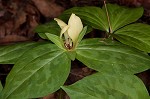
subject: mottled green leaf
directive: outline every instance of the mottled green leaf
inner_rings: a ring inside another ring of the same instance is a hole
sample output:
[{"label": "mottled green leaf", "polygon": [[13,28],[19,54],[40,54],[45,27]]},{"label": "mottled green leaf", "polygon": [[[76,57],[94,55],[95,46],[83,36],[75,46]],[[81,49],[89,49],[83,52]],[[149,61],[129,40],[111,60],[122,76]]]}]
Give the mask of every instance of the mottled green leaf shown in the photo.
[{"label": "mottled green leaf", "polygon": [[97,7],[74,7],[65,11],[64,12],[60,17],[61,19],[65,19],[67,17],[71,15],[71,13],[74,13],[81,18],[82,22],[87,25],[97,29],[109,31],[108,23],[107,18],[105,13],[101,8]]},{"label": "mottled green leaf", "polygon": [[139,49],[146,52],[150,52],[150,26],[146,24],[139,23],[135,23],[135,24],[128,25],[123,28],[120,29],[115,32],[113,36],[117,39],[123,43]]},{"label": "mottled green leaf", "polygon": [[23,99],[41,97],[47,95],[56,91],[63,85],[67,78],[69,74],[71,62],[69,58],[67,56],[64,51],[59,49],[56,45],[50,44],[45,44],[41,45],[32,49],[22,56],[16,63],[9,74],[6,80],[6,83],[4,89],[2,93],[2,97],[0,99]]},{"label": "mottled green leaf", "polygon": [[[110,20],[110,24],[112,29],[112,33],[113,32],[122,27],[130,23],[137,21],[143,14],[143,9],[142,7],[136,8],[129,8],[122,6],[121,6],[114,4],[108,4],[106,5],[107,7]],[[107,12],[106,11],[106,10],[103,6],[103,11]]]},{"label": "mottled green leaf", "polygon": [[133,74],[138,73],[144,71],[148,69],[150,69],[150,57],[146,54],[134,48],[126,46],[122,44],[114,43],[116,41],[112,41],[112,43],[107,43],[107,39],[106,42],[104,41],[97,40],[97,43],[94,38],[93,40],[93,42],[91,38],[90,40],[83,40],[79,45],[76,51],[77,55],[76,54],[76,58],[87,66],[95,70],[100,71],[111,71],[119,73],[129,73]]},{"label": "mottled green leaf", "polygon": [[112,73],[99,73],[86,77],[79,81],[69,86],[64,86],[62,87],[67,93],[70,97],[72,99],[149,99],[149,95],[147,90],[146,89],[144,85],[140,79],[133,75],[120,75]]},{"label": "mottled green leaf", "polygon": [[19,57],[25,53],[27,51],[35,47],[44,43],[43,41],[43,43],[39,42],[41,43],[37,42],[32,43],[34,42],[29,42],[27,43],[18,43],[5,46],[7,45],[3,46],[5,45],[2,46],[1,44],[0,49],[0,63],[3,64],[13,64],[17,61]]},{"label": "mottled green leaf", "polygon": [[78,47],[90,46],[94,46],[105,45],[123,45],[121,43],[111,40],[113,39],[99,38],[87,38],[89,39],[85,39],[81,41]]}]

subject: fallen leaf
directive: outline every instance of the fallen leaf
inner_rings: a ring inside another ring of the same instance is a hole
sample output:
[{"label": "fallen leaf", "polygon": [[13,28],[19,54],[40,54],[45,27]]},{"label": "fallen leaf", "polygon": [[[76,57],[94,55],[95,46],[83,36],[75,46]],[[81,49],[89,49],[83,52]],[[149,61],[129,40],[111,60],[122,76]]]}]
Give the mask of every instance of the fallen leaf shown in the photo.
[{"label": "fallen leaf", "polygon": [[45,0],[32,0],[37,8],[39,9],[40,13],[46,17],[54,18],[55,17],[59,16],[64,10],[64,8],[58,5],[51,1]]},{"label": "fallen leaf", "polygon": [[25,41],[29,41],[29,39],[25,37],[17,35],[8,35],[4,37],[5,38],[0,39],[0,44],[12,43]]}]

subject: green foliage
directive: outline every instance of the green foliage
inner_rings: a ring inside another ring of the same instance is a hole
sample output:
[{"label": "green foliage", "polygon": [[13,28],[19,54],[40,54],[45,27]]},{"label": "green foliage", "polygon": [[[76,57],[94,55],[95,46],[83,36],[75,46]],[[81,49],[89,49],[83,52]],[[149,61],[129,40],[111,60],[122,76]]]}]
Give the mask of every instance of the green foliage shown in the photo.
[{"label": "green foliage", "polygon": [[33,43],[29,42],[31,43],[27,42],[29,43],[22,43],[14,44],[7,46],[0,46],[0,63],[3,64],[13,64],[17,61],[19,57],[25,53],[27,51],[39,45],[44,44],[40,42],[41,43],[37,42],[39,43],[35,42]]},{"label": "green foliage", "polygon": [[86,27],[84,27],[79,36],[78,39],[77,43],[79,43],[77,45],[80,43],[86,33],[87,29],[87,25]]},{"label": "green foliage", "polygon": [[85,24],[97,29],[106,30],[108,31],[109,29],[107,19],[107,17],[105,13],[101,8],[95,7],[74,7],[74,8],[67,10],[62,14],[63,15],[59,17],[62,19],[64,19],[66,17],[70,16],[71,13],[74,13],[81,18],[84,23]]},{"label": "green foliage", "polygon": [[0,95],[1,97],[1,93],[3,89],[3,87],[1,81],[0,82]]},{"label": "green foliage", "polygon": [[[22,99],[41,97],[47,95],[47,94],[55,92],[57,90],[63,85],[67,78],[69,74],[71,62],[68,58],[64,51],[59,49],[56,45],[50,44],[43,44],[30,50],[25,54],[16,62],[14,67],[11,71],[6,80],[6,84],[4,90],[3,90],[1,99],[20,99],[20,97],[25,97]],[[61,65],[60,62],[59,62],[61,59]]]},{"label": "green foliage", "polygon": [[114,37],[123,43],[134,47],[146,52],[150,52],[150,26],[146,24],[139,23],[135,23],[135,24],[128,25],[122,28],[115,32]]},{"label": "green foliage", "polygon": [[[145,24],[139,23],[131,24],[138,20],[142,16],[143,12],[143,8],[129,8],[111,4],[107,4],[107,11],[105,7],[101,8],[97,7],[75,7],[65,11],[59,18],[67,23],[67,21],[72,13],[74,13],[82,19],[83,24],[88,26],[83,28],[82,32],[80,34],[76,43],[73,48],[68,49],[64,46],[65,42],[59,36],[61,30],[55,21],[51,21],[51,22],[43,25],[39,25],[35,30],[35,32],[38,32],[39,36],[44,39],[50,40],[45,42],[26,43],[22,43],[13,45],[3,46],[0,47],[0,64],[15,64],[6,79],[6,82],[4,88],[1,85],[0,89],[1,93],[0,95],[0,99],[20,99],[24,99],[41,97],[47,95],[56,91],[62,87],[69,95],[73,99],[143,99],[149,99],[148,93],[145,87],[141,81],[135,76],[133,74],[141,72],[150,69],[150,56],[147,55],[147,52],[150,52],[150,26]],[[73,61],[77,59],[90,68],[99,72],[86,78],[79,81],[72,85],[68,86],[63,86],[69,74],[71,66],[71,60]],[[101,30],[106,31],[109,38],[94,38],[82,40],[85,34],[90,32],[92,28]],[[118,40],[119,41],[114,41],[112,37]],[[54,44],[50,44],[52,40]]]},{"label": "green foliage", "polygon": [[68,57],[70,59],[74,61],[76,57],[76,51],[67,51],[66,54]]},{"label": "green foliage", "polygon": [[[141,17],[143,13],[143,9],[142,7],[136,8],[129,8],[116,5],[111,4],[107,4],[107,7],[110,20],[110,23],[112,31],[113,32],[122,27],[126,25],[136,21],[137,20]],[[107,12],[106,11],[106,8],[104,7],[103,6],[103,11]]]},{"label": "green foliage", "polygon": [[[128,24],[132,23],[136,21],[141,17],[143,13],[143,9],[142,7],[136,8],[129,8],[116,5],[112,4],[107,4],[108,14],[110,16],[107,16],[106,8],[103,5],[103,8],[101,9],[97,7],[75,7],[66,11],[63,13],[63,17],[67,17],[69,14],[74,13],[78,15],[83,21],[86,25],[89,25],[96,29],[105,30],[106,32],[115,33],[116,35],[114,36],[115,38],[123,43],[139,49],[143,51],[149,52],[149,50],[148,46],[144,47],[140,45],[144,45],[146,44],[144,43],[148,43],[148,39],[146,38],[150,38],[148,28],[150,26],[144,26],[144,29],[143,26],[144,25],[138,25],[138,23],[136,28],[129,27],[131,26],[129,25],[128,27]],[[141,32],[134,32],[138,30],[137,26],[142,28],[141,31],[145,32],[144,33],[143,35],[147,35],[149,37],[145,38],[143,36],[139,39],[140,34],[141,36]],[[125,30],[128,29],[128,31],[121,33],[122,31],[120,30]],[[147,42],[145,42],[145,39],[147,39]],[[109,24],[110,22],[110,27],[109,27],[108,23]],[[131,34],[132,30],[134,33]],[[108,20],[107,18],[109,18],[109,22]],[[135,46],[135,42],[137,43]],[[127,26],[124,28],[122,27]],[[133,35],[133,37],[130,36]],[[119,34],[118,32],[119,30]],[[137,45],[138,43],[139,45]],[[125,35],[122,35],[123,34]],[[134,35],[135,34],[137,35]]]},{"label": "green foliage", "polygon": [[64,49],[63,44],[62,38],[61,40],[60,37],[56,35],[48,33],[45,33],[48,39],[58,46],[59,48]]},{"label": "green foliage", "polygon": [[81,44],[78,47],[76,51],[77,55],[77,59],[83,63],[87,66],[95,70],[100,71],[111,71],[119,73],[129,73],[133,74],[141,72],[146,70],[150,68],[150,57],[144,53],[134,48],[129,47],[124,45],[121,45],[117,43],[114,42],[116,41],[112,41],[112,43],[107,43],[107,40],[99,42],[101,41],[98,39],[92,39],[88,41],[88,38],[87,40],[83,40]]},{"label": "green foliage", "polygon": [[92,75],[88,77],[86,77],[70,86],[63,86],[62,89],[65,90],[70,97],[72,99],[149,99],[149,95],[144,85],[140,79],[133,75],[120,75],[112,73],[109,73],[101,72]]},{"label": "green foliage", "polygon": [[51,23],[42,24],[36,27],[35,32],[37,32],[40,37],[44,39],[48,39],[46,35],[45,34],[45,33],[49,33],[57,35],[59,35],[60,31],[60,27],[58,26],[56,21],[52,20],[54,21],[49,22]]},{"label": "green foliage", "polygon": [[1,83],[0,81],[0,95],[3,88],[2,84]]}]

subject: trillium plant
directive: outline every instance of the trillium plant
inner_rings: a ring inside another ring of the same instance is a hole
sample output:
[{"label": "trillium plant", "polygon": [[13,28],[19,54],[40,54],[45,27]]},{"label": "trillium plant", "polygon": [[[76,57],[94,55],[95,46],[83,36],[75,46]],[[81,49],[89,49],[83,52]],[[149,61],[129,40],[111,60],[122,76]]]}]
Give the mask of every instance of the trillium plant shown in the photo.
[{"label": "trillium plant", "polygon": [[[0,99],[28,99],[42,97],[55,92],[60,89],[65,91],[71,99],[150,99],[149,95],[148,90],[141,80],[137,76],[133,75],[150,69],[150,57],[148,54],[150,51],[150,26],[146,24],[140,23],[139,24],[138,20],[143,14],[143,7],[133,8],[129,8],[112,4],[106,4],[102,8],[96,7],[76,7],[69,9],[65,11],[57,18],[46,24],[39,25],[35,30],[44,41],[38,42],[28,42],[20,43],[4,46],[0,46],[0,64],[15,64],[11,70],[6,79],[5,84],[0,85]],[[95,73],[80,80],[70,85],[65,85],[66,80],[69,75],[71,68],[71,62],[75,60],[75,59],[81,62],[86,66],[91,69],[95,70]],[[83,39],[84,36],[92,31],[92,29],[97,29],[102,31],[105,33],[105,37],[99,38],[93,38]]]}]

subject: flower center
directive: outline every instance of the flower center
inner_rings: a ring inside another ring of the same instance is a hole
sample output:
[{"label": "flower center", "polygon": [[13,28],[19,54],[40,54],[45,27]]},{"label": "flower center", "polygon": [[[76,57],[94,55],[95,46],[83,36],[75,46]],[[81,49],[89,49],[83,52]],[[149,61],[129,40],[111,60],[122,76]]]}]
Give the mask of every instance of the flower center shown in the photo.
[{"label": "flower center", "polygon": [[68,50],[69,48],[69,50],[73,48],[73,43],[71,39],[70,38],[66,38],[68,39],[65,39],[64,45]]}]

